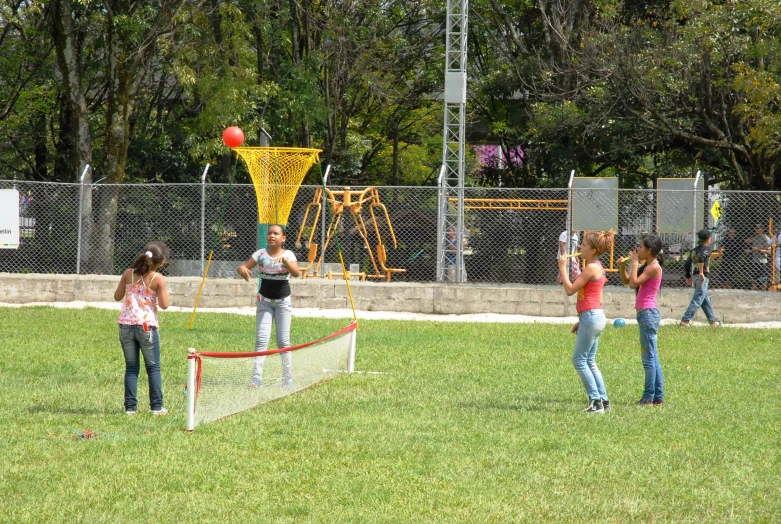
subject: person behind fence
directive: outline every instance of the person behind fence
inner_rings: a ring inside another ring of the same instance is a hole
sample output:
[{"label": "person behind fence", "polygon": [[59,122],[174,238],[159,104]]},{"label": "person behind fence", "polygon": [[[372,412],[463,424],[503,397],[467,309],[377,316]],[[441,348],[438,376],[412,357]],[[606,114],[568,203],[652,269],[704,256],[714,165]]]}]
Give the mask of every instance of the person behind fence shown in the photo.
[{"label": "person behind fence", "polygon": [[[567,231],[563,231],[559,237],[557,258],[567,255]],[[571,280],[576,280],[581,271],[579,257],[570,257],[570,264]],[[572,231],[570,236],[571,238],[571,253],[576,252],[579,241],[578,232]],[[560,285],[562,281],[560,274],[557,275],[555,284]]]},{"label": "person behind fence", "polygon": [[746,249],[745,252],[750,254],[750,260],[752,281],[751,290],[766,290],[768,286],[769,274],[769,257],[771,250],[772,239],[763,232],[763,227],[759,224],[754,227],[754,235],[744,241],[752,247]]},{"label": "person behind fence", "polygon": [[[651,405],[662,406],[664,401],[664,378],[658,355],[658,330],[661,320],[656,304],[657,294],[662,285],[664,259],[661,239],[654,235],[643,235],[636,251],[630,251],[629,256],[618,260],[619,272],[623,283],[636,290],[635,307],[640,336],[641,356],[645,377],[643,394],[637,404],[641,406]],[[630,262],[630,268],[626,267],[627,257]],[[640,260],[644,261],[643,265],[639,266]]]},{"label": "person behind fence", "polygon": [[[300,272],[295,254],[283,247],[286,238],[284,226],[276,224],[269,226],[266,239],[268,247],[257,251],[236,270],[245,281],[250,281],[253,268],[258,265],[260,277],[256,306],[256,336],[255,351],[266,351],[271,334],[272,320],[275,325],[277,348],[285,348],[290,346],[290,329],[292,312],[291,293],[289,282],[290,276],[298,277]],[[292,365],[292,356],[290,352],[280,353],[282,368],[282,387],[289,387],[293,386]],[[264,356],[254,359],[253,374],[248,387],[262,387]]]},{"label": "person behind fence", "polygon": [[159,323],[157,309],[167,309],[169,305],[166,280],[158,271],[169,259],[169,250],[164,242],[150,242],[122,275],[114,294],[114,300],[122,302],[119,317],[119,337],[125,361],[124,392],[124,407],[127,414],[132,415],[137,412],[137,385],[140,368],[140,355],[143,355],[148,380],[150,409],[154,415],[164,415],[168,413],[164,405],[160,364],[160,350]]},{"label": "person behind fence", "polygon": [[[448,279],[451,282],[456,282],[456,278],[457,242],[457,237],[455,228],[449,226],[447,230],[446,248]],[[463,255],[461,258],[461,270],[462,282],[467,282],[467,274]],[[464,249],[468,246],[468,242],[467,235],[462,235],[462,245]]]},{"label": "person behind fence", "polygon": [[572,357],[572,362],[582,381],[589,399],[583,413],[600,413],[611,408],[602,375],[595,361],[600,335],[606,326],[606,317],[602,308],[602,291],[606,281],[605,270],[597,258],[610,249],[614,232],[589,232],[585,234],[579,249],[586,266],[574,282],[569,281],[568,258],[559,257],[558,264],[563,286],[568,296],[577,293],[576,309],[579,319],[572,329],[576,336],[575,346]]},{"label": "person behind fence", "polygon": [[718,280],[720,285],[726,288],[733,288],[737,282],[737,271],[743,251],[743,245],[741,241],[738,237],[734,228],[730,228],[727,232],[727,236],[720,242],[720,250],[721,256],[719,270],[720,274]]},{"label": "person behind fence", "polygon": [[698,246],[691,251],[684,267],[686,286],[694,286],[694,293],[689,305],[680,322],[681,327],[690,327],[690,322],[697,310],[701,308],[711,326],[716,327],[721,325],[714,313],[708,293],[710,278],[710,260],[713,250],[711,242],[711,232],[707,229],[702,229],[697,234]]}]

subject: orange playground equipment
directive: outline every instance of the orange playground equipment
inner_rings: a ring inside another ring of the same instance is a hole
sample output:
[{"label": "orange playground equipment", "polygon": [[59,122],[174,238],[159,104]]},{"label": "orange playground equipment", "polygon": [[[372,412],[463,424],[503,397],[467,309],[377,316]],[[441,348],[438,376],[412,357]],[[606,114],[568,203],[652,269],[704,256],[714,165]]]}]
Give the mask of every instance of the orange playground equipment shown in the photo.
[{"label": "orange playground equipment", "polygon": [[[406,269],[387,267],[387,252],[375,211],[381,209],[394,250],[397,246],[397,242],[391,221],[386,206],[381,203],[378,190],[373,186],[360,191],[354,191],[349,187],[345,187],[341,192],[324,188],[331,213],[331,217],[327,230],[325,243],[318,258],[318,244],[313,241],[322,210],[323,188],[318,187],[311,202],[307,206],[296,242],[297,247],[301,245],[301,239],[305,231],[309,231],[308,242],[309,250],[307,258],[309,264],[301,269],[302,275],[305,279],[314,266],[311,276],[326,276],[330,279],[336,276],[348,278],[352,276],[360,276],[362,280],[369,278],[384,279],[389,283],[394,273],[405,273]],[[369,255],[374,273],[340,273],[328,272],[324,274],[320,270],[323,265],[323,258],[331,239],[338,233],[344,211],[349,210],[355,224],[356,230],[361,237]],[[376,255],[369,242],[369,234],[363,216],[363,206],[367,203],[377,241]],[[310,215],[313,215],[312,224],[308,224]]]}]

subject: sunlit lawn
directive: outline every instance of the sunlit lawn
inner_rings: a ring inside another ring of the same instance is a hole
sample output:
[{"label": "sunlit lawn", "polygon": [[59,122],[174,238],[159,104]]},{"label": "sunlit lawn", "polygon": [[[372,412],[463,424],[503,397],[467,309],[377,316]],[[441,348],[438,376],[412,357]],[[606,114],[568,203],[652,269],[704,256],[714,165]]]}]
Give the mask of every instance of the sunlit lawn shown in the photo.
[{"label": "sunlit lawn", "polygon": [[[163,380],[169,417],[154,417],[149,413],[145,376],[139,381],[139,414],[128,418],[122,409],[124,364],[117,336],[116,312],[0,307],[0,522],[234,521],[239,522],[663,522],[777,522],[781,515],[781,359],[781,331],[662,327],[659,347],[667,382],[665,407],[637,407],[643,378],[636,326],[605,329],[598,357],[614,408],[608,415],[582,415],[586,396],[569,360],[574,339],[565,325],[362,321],[356,369],[388,373],[348,375],[186,433],[183,388],[186,378],[186,348],[193,346],[201,350],[251,350],[254,338],[253,317],[199,313],[194,330],[186,331],[187,313],[162,313]],[[293,319],[293,343],[319,338],[346,325],[347,320]],[[88,429],[99,438],[78,439]]]}]

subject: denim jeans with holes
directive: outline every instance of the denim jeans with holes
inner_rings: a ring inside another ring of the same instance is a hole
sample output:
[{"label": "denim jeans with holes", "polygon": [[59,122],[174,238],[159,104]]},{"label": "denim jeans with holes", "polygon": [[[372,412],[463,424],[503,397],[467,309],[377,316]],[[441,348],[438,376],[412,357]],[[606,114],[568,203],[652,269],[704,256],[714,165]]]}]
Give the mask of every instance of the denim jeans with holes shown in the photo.
[{"label": "denim jeans with holes", "polygon": [[143,354],[145,368],[148,376],[150,407],[153,411],[163,409],[163,401],[162,382],[160,368],[160,347],[159,332],[156,327],[150,327],[148,332],[144,331],[143,326],[137,325],[123,325],[119,324],[119,337],[123,352],[126,365],[124,384],[124,404],[125,410],[137,410],[137,385],[140,368],[140,355]]},{"label": "denim jeans with holes", "polygon": [[606,318],[602,309],[586,310],[579,314],[579,322],[574,351],[572,357],[572,362],[581,379],[590,400],[608,400],[604,382],[600,371],[596,364],[595,359],[598,347],[599,336],[606,326]]},{"label": "denim jeans with holes", "polygon": [[643,309],[637,312],[637,319],[640,333],[641,353],[642,362],[645,373],[645,384],[642,399],[652,401],[662,401],[664,397],[664,379],[658,356],[657,338],[657,334],[660,323],[660,315],[659,310],[655,309]]}]

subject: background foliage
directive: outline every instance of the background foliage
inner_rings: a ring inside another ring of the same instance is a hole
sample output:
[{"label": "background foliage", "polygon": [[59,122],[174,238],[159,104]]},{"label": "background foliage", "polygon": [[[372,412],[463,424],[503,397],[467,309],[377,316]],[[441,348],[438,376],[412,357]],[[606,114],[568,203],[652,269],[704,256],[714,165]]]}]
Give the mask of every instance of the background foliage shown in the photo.
[{"label": "background foliage", "polygon": [[[72,181],[87,162],[94,166],[89,180],[182,182],[196,180],[206,162],[219,166],[212,179],[226,181],[231,161],[219,138],[227,125],[241,125],[250,145],[257,145],[261,127],[269,132],[275,145],[323,148],[325,161],[334,164],[334,183],[400,185],[431,184],[441,160],[442,91],[445,3],[428,0],[284,2],[278,0],[52,1],[12,0],[0,8],[0,178]],[[525,154],[476,171],[471,182],[491,186],[560,187],[572,167],[584,175],[621,174],[626,187],[646,187],[656,176],[677,176],[700,168],[728,188],[776,189],[781,141],[779,105],[781,7],[775,0],[688,2],[677,0],[476,0],[470,4],[469,65],[469,142],[498,144],[507,152],[519,146]]]}]

